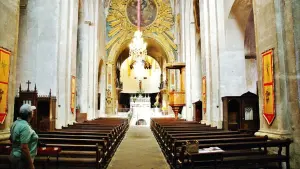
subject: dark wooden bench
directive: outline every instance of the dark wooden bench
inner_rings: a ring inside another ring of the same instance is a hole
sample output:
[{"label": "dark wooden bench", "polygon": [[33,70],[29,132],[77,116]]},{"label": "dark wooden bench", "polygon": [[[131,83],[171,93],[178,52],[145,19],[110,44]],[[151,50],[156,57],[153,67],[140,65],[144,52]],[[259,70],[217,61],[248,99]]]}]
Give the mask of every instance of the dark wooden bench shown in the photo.
[{"label": "dark wooden bench", "polygon": [[[289,139],[285,140],[273,140],[253,142],[227,143],[215,144],[213,145],[209,144],[205,145],[205,144],[199,146],[199,148],[205,148],[211,146],[218,147],[224,150],[224,152],[219,152],[207,154],[193,153],[185,153],[185,156],[183,160],[177,160],[177,168],[197,168],[210,167],[212,166],[220,168],[224,167],[227,168],[247,167],[260,168],[269,167],[270,163],[277,163],[278,165],[274,167],[282,168],[282,162],[286,162],[286,168],[290,169],[289,154],[289,147],[292,141]],[[273,154],[268,153],[268,148],[278,148],[277,153]],[[285,154],[281,151],[285,148]]]}]

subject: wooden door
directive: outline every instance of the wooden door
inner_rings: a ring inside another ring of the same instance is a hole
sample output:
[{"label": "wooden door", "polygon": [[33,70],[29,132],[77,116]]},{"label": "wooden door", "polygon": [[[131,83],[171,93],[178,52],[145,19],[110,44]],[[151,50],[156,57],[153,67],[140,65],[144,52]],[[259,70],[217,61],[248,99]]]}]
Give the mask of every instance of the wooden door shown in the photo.
[{"label": "wooden door", "polygon": [[241,129],[248,130],[252,130],[257,131],[259,128],[259,116],[258,101],[258,97],[254,94],[248,93],[247,95],[243,95],[241,98],[242,102],[241,111]]},{"label": "wooden door", "polygon": [[240,119],[240,106],[241,108],[240,99],[237,97],[232,97],[228,102],[228,130],[235,131],[236,131],[241,128],[240,127],[241,122]]},{"label": "wooden door", "polygon": [[203,102],[199,101],[195,103],[194,104],[195,111],[194,118],[195,116],[194,120],[198,122],[201,122],[202,119],[203,121],[202,116],[202,103]]}]

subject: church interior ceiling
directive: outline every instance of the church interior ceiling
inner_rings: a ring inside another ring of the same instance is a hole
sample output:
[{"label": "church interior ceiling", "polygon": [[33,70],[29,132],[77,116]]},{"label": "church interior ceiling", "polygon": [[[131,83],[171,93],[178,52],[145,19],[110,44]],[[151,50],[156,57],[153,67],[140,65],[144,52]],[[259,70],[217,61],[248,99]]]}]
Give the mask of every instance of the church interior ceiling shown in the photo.
[{"label": "church interior ceiling", "polygon": [[[174,36],[172,30],[174,23],[174,19],[171,6],[169,0],[141,0],[141,29],[143,32],[144,37],[148,45],[147,50],[149,55],[157,59],[159,56],[163,55],[164,51],[177,51],[177,46],[174,42]],[[109,11],[109,13],[106,19],[107,21],[107,43],[106,48],[109,52],[116,43],[123,43],[127,41],[132,38],[134,33],[137,29],[137,0],[111,0]],[[158,44],[146,37],[152,37],[153,33],[164,45],[162,50],[162,47],[157,48]],[[156,47],[156,50],[152,49]]]}]

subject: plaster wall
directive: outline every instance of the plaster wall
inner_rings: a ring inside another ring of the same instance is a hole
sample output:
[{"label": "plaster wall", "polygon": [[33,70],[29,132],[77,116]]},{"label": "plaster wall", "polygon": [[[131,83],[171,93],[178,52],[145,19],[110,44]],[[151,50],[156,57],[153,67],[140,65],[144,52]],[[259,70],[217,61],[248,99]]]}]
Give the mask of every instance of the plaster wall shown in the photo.
[{"label": "plaster wall", "polygon": [[9,129],[11,125],[13,120],[14,108],[14,98],[16,94],[16,89],[15,91],[16,83],[16,71],[18,48],[19,21],[19,5],[20,1],[18,0],[11,0],[9,1],[0,1],[0,14],[1,12],[0,19],[1,23],[4,23],[0,27],[0,47],[2,47],[10,51],[11,51],[10,60],[10,74],[9,78],[8,101],[8,114],[5,121],[4,120],[4,124],[0,124],[0,140],[8,139],[9,135]]}]

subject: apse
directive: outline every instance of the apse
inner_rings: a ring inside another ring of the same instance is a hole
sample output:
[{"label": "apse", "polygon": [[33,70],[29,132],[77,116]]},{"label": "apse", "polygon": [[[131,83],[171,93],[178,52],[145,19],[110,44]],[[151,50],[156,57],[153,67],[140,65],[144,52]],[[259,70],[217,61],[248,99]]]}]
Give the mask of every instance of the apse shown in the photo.
[{"label": "apse", "polygon": [[125,59],[121,65],[120,74],[120,79],[123,84],[123,88],[122,93],[158,93],[159,91],[160,80],[161,74],[161,69],[159,64],[153,57],[149,56],[148,56],[140,63],[135,62],[130,56],[126,60]]}]

